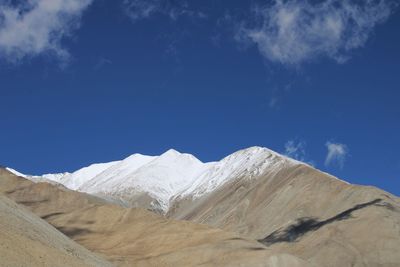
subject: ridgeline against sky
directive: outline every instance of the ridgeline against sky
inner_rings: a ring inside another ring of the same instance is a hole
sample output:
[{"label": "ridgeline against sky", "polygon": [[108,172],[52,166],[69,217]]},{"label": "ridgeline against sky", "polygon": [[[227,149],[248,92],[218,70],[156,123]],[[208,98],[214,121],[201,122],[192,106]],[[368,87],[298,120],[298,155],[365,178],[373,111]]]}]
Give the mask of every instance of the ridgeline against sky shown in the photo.
[{"label": "ridgeline against sky", "polygon": [[253,1],[216,0],[210,1],[124,0],[113,1],[91,0],[37,0],[33,1],[0,1],[0,111],[1,117],[0,140],[0,164],[31,174],[53,173],[75,170],[94,162],[106,162],[123,158],[136,152],[157,156],[170,148],[194,154],[203,161],[217,160],[239,149],[252,146],[265,146],[291,157],[308,163],[353,183],[376,185],[395,194],[400,195],[400,138],[400,67],[400,16],[397,0],[340,1],[336,0],[310,1],[289,0]]}]

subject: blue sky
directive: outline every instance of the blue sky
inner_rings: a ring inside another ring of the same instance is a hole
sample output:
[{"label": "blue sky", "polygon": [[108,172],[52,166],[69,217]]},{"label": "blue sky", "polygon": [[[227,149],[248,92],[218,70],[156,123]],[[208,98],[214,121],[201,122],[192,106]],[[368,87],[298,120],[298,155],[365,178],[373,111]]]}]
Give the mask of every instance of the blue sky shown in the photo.
[{"label": "blue sky", "polygon": [[170,148],[193,154],[203,161],[217,160],[239,149],[257,145],[266,147],[313,164],[318,168],[353,183],[378,186],[400,196],[400,123],[400,31],[400,14],[396,1],[380,0],[342,2],[335,0],[313,1],[253,1],[211,0],[207,1],[123,0],[54,0],[16,1],[0,0],[0,113],[2,122],[0,128],[0,164],[27,173],[38,174],[52,172],[72,171],[91,163],[120,159],[134,153],[159,154]]}]

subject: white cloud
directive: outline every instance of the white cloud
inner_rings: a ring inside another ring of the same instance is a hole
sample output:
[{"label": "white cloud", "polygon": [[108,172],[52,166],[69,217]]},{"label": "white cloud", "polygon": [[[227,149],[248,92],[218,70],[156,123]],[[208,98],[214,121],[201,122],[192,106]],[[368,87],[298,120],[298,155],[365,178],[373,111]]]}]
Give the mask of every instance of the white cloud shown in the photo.
[{"label": "white cloud", "polygon": [[291,158],[308,164],[312,166],[316,166],[315,162],[309,159],[308,156],[306,152],[306,142],[302,140],[288,140],[285,144],[285,150],[283,154]]},{"label": "white cloud", "polygon": [[332,164],[336,164],[341,168],[343,168],[345,160],[348,154],[348,147],[344,144],[328,142],[325,144],[328,150],[328,152],[325,161],[325,166],[329,166]]},{"label": "white cloud", "polygon": [[286,142],[285,146],[285,150],[284,154],[287,156],[300,161],[305,161],[306,154],[305,150],[306,144],[304,141],[300,141],[290,140]]},{"label": "white cloud", "polygon": [[62,46],[61,42],[64,37],[71,35],[71,31],[79,27],[81,15],[86,8],[91,4],[92,0],[27,0],[22,3],[16,4],[11,1],[0,1],[0,56],[8,61],[15,63],[25,58],[35,56],[46,53],[52,53],[62,60],[68,59],[69,55],[68,51]]},{"label": "white cloud", "polygon": [[155,13],[160,11],[161,7],[161,2],[157,0],[150,0],[146,1],[140,0],[124,0],[124,7],[128,16],[134,21],[145,18],[149,17]]},{"label": "white cloud", "polygon": [[291,139],[293,140],[288,140],[285,144],[285,149],[283,153],[286,156],[291,158],[305,163],[315,167],[316,165],[314,161],[309,159],[309,158],[306,151],[306,147],[307,145],[305,141],[296,139]]},{"label": "white cloud", "polygon": [[135,22],[139,20],[148,18],[156,14],[161,14],[167,16],[173,20],[177,20],[179,17],[184,16],[199,18],[205,18],[206,16],[204,13],[190,9],[188,3],[185,1],[181,1],[173,2],[166,0],[124,0],[123,4],[126,14]]},{"label": "white cloud", "polygon": [[319,1],[295,0],[273,0],[271,5],[253,7],[253,14],[256,19],[256,25],[251,26],[245,23],[240,26],[236,36],[237,41],[256,44],[261,54],[268,60],[288,65],[296,65],[323,56],[335,59],[339,63],[345,62],[349,57],[349,52],[365,45],[366,41],[376,25],[385,21],[390,15],[397,4],[394,0],[364,0],[360,1],[328,0]]}]

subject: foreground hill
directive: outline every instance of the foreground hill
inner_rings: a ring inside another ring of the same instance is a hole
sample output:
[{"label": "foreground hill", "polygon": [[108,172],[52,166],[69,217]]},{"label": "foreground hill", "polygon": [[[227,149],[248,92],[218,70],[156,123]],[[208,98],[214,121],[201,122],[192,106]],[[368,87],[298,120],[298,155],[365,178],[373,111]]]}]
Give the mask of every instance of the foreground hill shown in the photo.
[{"label": "foreground hill", "polygon": [[[234,240],[258,240],[257,246],[261,245],[263,253],[268,250],[268,255],[290,254],[292,258],[299,258],[314,266],[400,266],[400,202],[398,198],[377,188],[351,185],[305,164],[288,158],[266,148],[252,147],[234,153],[217,162],[203,163],[191,155],[170,150],[160,156],[147,156],[136,154],[120,161],[92,165],[70,174],[60,174],[37,177],[24,176],[34,181],[49,181],[62,184],[74,190],[90,193],[96,201],[111,202],[126,207],[138,207],[158,212],[171,219],[189,221],[221,229],[235,234]],[[23,191],[30,200],[47,189],[39,192],[30,189]],[[213,246],[222,239],[209,239]],[[61,208],[66,198],[64,195],[57,209]],[[18,193],[11,193],[12,198],[18,197]],[[210,258],[219,257],[218,252]],[[162,236],[162,228],[153,227],[159,230]],[[39,204],[35,212],[44,205]],[[69,223],[77,221],[74,217]]]},{"label": "foreground hill", "polygon": [[0,169],[0,191],[17,202],[25,205],[31,210],[68,236],[92,251],[103,254],[106,258],[119,266],[228,266],[309,266],[307,262],[285,253],[275,253],[256,241],[243,238],[236,234],[209,227],[188,222],[183,222],[166,219],[156,214],[141,209],[125,208],[115,205],[108,204],[96,197],[72,191],[62,187],[46,183],[35,183],[10,173],[4,169]]},{"label": "foreground hill", "polygon": [[14,202],[0,194],[0,266],[64,266],[68,267],[73,266],[111,266],[111,264],[74,242],[46,222]]}]

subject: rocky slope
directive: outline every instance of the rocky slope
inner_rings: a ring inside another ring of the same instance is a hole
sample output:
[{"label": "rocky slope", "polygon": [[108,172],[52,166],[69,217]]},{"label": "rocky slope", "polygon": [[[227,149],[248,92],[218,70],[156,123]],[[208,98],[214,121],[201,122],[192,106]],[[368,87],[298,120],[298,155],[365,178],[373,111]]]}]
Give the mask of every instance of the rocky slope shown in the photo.
[{"label": "rocky slope", "polygon": [[68,238],[46,222],[1,194],[0,195],[0,266],[68,266],[113,266],[104,260]]},{"label": "rocky slope", "polygon": [[[171,150],[158,157],[135,155],[114,164],[98,174],[90,177],[77,189],[126,206],[135,206],[158,211],[170,218],[204,224],[237,234],[239,238],[259,241],[273,255],[290,254],[290,257],[299,258],[314,266],[398,266],[400,262],[400,202],[398,198],[377,188],[351,185],[300,162],[292,160],[265,148],[253,147],[235,153],[217,162],[203,163],[190,155]],[[81,181],[87,179],[80,177]]]},{"label": "rocky slope", "polygon": [[268,247],[296,255],[319,266],[397,266],[400,262],[400,204],[398,198],[376,188],[350,185],[305,165],[300,164],[286,167],[273,174],[265,174],[253,179],[244,177],[231,181],[210,194],[197,198],[187,197],[176,200],[168,215],[170,217],[203,223],[238,233],[249,238],[258,239]]},{"label": "rocky slope", "polygon": [[297,257],[283,253],[275,253],[257,241],[244,238],[236,234],[189,222],[170,220],[145,210],[128,208],[110,204],[99,198],[69,190],[61,186],[57,186],[47,183],[35,183],[10,173],[4,169],[0,169],[0,191],[17,202],[25,205],[32,211],[47,221],[66,235],[92,251],[99,253],[118,266],[265,266],[269,267],[280,266],[309,266],[307,262]]},{"label": "rocky slope", "polygon": [[106,163],[93,164],[71,173],[48,174],[40,176],[25,175],[13,169],[7,169],[15,174],[37,182],[47,181],[51,183],[59,183],[70,189],[95,195],[127,207],[139,207],[149,209],[163,214],[167,213],[174,199],[187,197],[198,198],[214,191],[228,182],[242,177],[253,178],[265,173],[273,173],[288,165],[298,164],[298,162],[282,156],[268,149],[259,147],[253,147],[236,152],[217,162],[203,163],[192,155],[181,153],[172,149],[159,156],[147,156],[139,154],[135,154],[123,160]]}]

